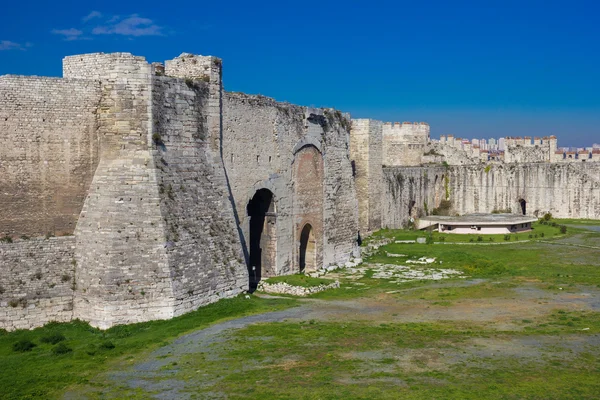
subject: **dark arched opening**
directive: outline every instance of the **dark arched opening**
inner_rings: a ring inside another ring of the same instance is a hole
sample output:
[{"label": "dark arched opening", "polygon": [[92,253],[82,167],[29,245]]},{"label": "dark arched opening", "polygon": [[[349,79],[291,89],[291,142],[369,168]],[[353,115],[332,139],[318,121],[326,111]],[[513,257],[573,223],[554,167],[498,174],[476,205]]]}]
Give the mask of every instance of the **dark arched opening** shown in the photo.
[{"label": "dark arched opening", "polygon": [[311,271],[316,270],[316,244],[312,227],[310,224],[306,224],[303,228],[301,232],[300,239],[299,260],[300,272]]},{"label": "dark arched opening", "polygon": [[520,199],[519,202],[522,214],[525,215],[526,215],[526,200],[522,199]]},{"label": "dark arched opening", "polygon": [[263,275],[267,276],[271,275],[275,267],[275,245],[276,235],[275,224],[276,218],[274,201],[272,192],[267,189],[259,189],[247,205],[247,213],[250,218],[249,229],[249,261],[248,265],[249,277],[249,291],[254,292]]}]

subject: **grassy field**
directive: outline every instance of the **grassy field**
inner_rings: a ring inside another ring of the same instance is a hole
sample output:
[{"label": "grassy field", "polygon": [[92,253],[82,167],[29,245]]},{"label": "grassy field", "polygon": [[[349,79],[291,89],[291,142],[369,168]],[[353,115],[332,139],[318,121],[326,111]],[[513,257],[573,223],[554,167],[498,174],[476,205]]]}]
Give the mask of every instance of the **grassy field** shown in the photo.
[{"label": "grassy field", "polygon": [[[289,307],[295,304],[294,299],[280,299],[276,301],[267,299],[260,299],[253,296],[249,299],[242,296],[236,298],[224,300],[168,321],[156,321],[115,327],[106,331],[101,331],[81,322],[74,322],[66,324],[49,324],[44,327],[29,331],[22,330],[9,333],[0,330],[0,398],[11,399],[44,398],[57,398],[68,386],[85,383],[103,371],[110,369],[114,362],[130,362],[141,352],[146,352],[166,344],[182,334],[205,327],[216,322],[252,314],[266,312]],[[30,351],[14,351],[14,345],[26,341],[36,344]],[[56,344],[44,343],[44,339],[59,336],[65,338]],[[67,348],[63,354],[57,354],[53,350],[58,346]]]},{"label": "grassy field", "polygon": [[[342,288],[313,295],[307,299],[239,297],[222,301],[176,319],[117,327],[103,332],[82,323],[54,324],[32,331],[0,332],[0,398],[62,398],[67,391],[70,398],[148,398],[159,396],[199,398],[354,399],[470,399],[493,398],[520,399],[596,399],[600,390],[600,250],[600,233],[569,228],[565,236],[551,226],[543,225],[544,236],[505,244],[501,234],[497,243],[479,242],[424,244],[394,242],[414,238],[423,233],[411,231],[381,231],[373,238],[390,237],[393,243],[381,247],[360,266],[312,279],[301,275],[268,279],[304,286],[340,280]],[[454,270],[460,273],[440,280],[386,278],[383,272],[396,268],[401,272]],[[235,326],[224,323],[252,314],[258,318]],[[264,312],[286,310],[277,320],[261,319]],[[26,347],[27,340],[37,345],[29,351],[15,351],[13,346]],[[559,221],[571,225],[595,225],[584,221]],[[199,330],[211,326],[214,332],[198,337]]]}]

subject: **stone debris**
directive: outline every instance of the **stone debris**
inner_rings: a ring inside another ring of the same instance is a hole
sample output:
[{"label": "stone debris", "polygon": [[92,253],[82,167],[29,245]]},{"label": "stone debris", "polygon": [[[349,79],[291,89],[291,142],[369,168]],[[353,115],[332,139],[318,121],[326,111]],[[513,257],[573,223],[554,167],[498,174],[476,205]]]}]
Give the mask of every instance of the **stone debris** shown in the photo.
[{"label": "stone debris", "polygon": [[330,289],[335,289],[340,287],[340,282],[337,280],[329,284],[322,284],[317,286],[309,287],[296,286],[283,282],[271,284],[263,281],[259,283],[258,290],[266,293],[277,294],[285,294],[304,297],[313,294],[318,293]]},{"label": "stone debris", "polygon": [[408,257],[407,255],[403,254],[397,254],[386,252],[386,256],[389,257]]},{"label": "stone debris", "polygon": [[422,257],[417,260],[409,260],[405,261],[408,263],[419,264],[430,264],[435,262],[436,258],[430,258]]},{"label": "stone debris", "polygon": [[[453,278],[465,278],[464,274],[459,271],[451,269],[433,268],[426,268],[414,266],[410,266],[390,264],[364,264],[358,267],[345,269],[340,271],[337,276],[352,279],[362,279],[367,273],[367,271],[373,271],[371,277],[377,279],[385,279],[396,283],[400,283],[418,280],[439,280]],[[425,259],[430,260],[436,261],[434,259]],[[423,263],[428,264],[425,260]],[[354,283],[355,285],[360,283]]]}]

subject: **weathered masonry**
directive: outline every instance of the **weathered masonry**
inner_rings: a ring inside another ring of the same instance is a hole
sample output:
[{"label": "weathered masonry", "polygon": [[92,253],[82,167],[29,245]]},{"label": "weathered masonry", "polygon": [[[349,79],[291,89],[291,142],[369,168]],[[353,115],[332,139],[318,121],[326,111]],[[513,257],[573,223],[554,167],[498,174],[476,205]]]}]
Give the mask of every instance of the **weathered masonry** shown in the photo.
[{"label": "weathered masonry", "polygon": [[50,322],[80,318],[102,328],[124,323],[171,318],[222,298],[255,289],[262,278],[344,264],[359,255],[360,237],[382,228],[400,228],[439,209],[455,214],[505,212],[536,216],[551,211],[556,217],[600,218],[600,161],[595,150],[585,154],[559,154],[556,137],[527,139],[507,138],[507,152],[496,156],[450,135],[432,141],[428,123],[387,123],[366,119],[352,119],[336,110],[301,107],[259,96],[224,92],[220,58],[184,54],[161,65],[127,53],[67,56],[63,61],[63,78],[0,76],[0,268],[0,329],[32,328]]},{"label": "weathered masonry", "polygon": [[31,328],[52,321],[85,320],[98,327],[172,317],[255,287],[261,277],[313,270],[322,266],[344,263],[357,254],[358,209],[349,153],[349,119],[335,110],[313,109],[276,102],[265,97],[223,92],[221,59],[185,54],[163,65],[148,64],[144,58],[125,53],[67,56],[63,62],[63,78],[0,76],[0,177],[0,269],[0,329]]}]

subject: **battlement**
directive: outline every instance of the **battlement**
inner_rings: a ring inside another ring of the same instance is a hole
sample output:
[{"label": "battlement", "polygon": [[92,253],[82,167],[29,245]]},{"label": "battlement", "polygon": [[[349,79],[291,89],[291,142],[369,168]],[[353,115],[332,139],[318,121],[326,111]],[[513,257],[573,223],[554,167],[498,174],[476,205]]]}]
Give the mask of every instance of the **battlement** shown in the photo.
[{"label": "battlement", "polygon": [[171,60],[165,61],[165,75],[182,78],[201,79],[206,79],[206,77],[213,77],[218,75],[220,78],[221,72],[222,61],[219,57],[195,55],[190,53],[182,53],[181,55]]}]

